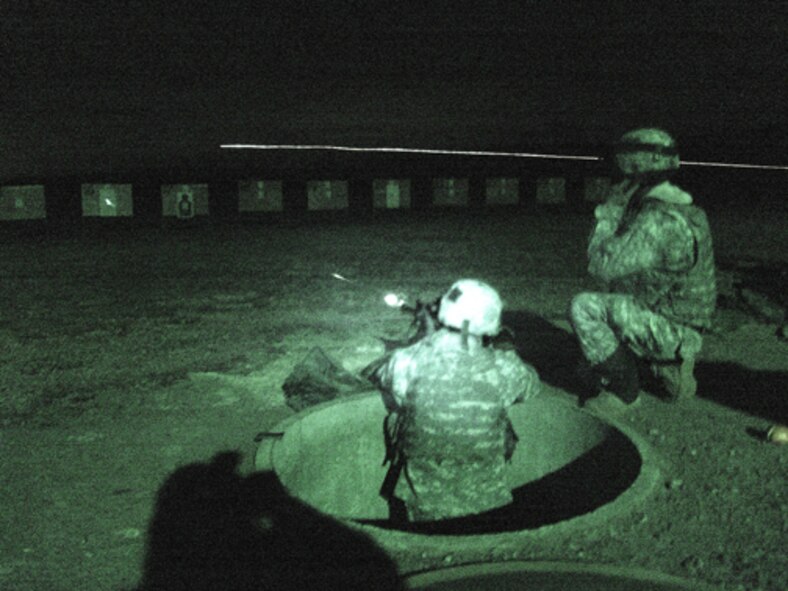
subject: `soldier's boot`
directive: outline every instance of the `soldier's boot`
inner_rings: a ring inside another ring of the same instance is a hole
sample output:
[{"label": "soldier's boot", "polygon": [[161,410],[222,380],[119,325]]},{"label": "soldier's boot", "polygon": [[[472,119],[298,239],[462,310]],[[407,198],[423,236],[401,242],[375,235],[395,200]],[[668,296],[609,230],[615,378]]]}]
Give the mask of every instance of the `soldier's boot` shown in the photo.
[{"label": "soldier's boot", "polygon": [[591,368],[600,378],[602,390],[598,395],[586,401],[582,406],[594,412],[599,412],[605,414],[618,414],[639,406],[640,400],[640,382],[637,364],[633,354],[625,345],[619,345],[615,352],[607,359]]},{"label": "soldier's boot", "polygon": [[696,395],[697,387],[697,382],[694,374],[695,360],[694,356],[688,356],[680,361],[660,362],[653,362],[651,365],[652,374],[656,377],[660,384],[668,401],[675,402],[691,398]]}]

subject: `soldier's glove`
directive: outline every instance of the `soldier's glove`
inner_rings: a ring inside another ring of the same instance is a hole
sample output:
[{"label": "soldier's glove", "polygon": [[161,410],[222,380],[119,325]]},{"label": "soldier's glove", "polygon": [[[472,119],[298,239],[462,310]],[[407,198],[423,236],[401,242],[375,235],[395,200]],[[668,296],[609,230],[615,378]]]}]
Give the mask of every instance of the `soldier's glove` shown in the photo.
[{"label": "soldier's glove", "polygon": [[639,187],[638,184],[626,181],[611,188],[611,193],[603,204],[598,205],[595,209],[595,216],[597,220],[605,220],[617,224],[621,219],[633,196]]}]

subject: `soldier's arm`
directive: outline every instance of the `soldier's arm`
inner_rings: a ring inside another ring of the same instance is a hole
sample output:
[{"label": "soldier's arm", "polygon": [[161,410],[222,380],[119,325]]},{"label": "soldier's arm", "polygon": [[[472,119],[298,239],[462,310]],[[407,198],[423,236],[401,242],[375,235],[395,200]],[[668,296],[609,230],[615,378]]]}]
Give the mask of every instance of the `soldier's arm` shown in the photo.
[{"label": "soldier's arm", "polygon": [[619,225],[624,209],[622,206],[606,204],[597,206],[595,212],[596,222],[589,238],[588,251],[589,257],[601,247],[599,246],[614,235]]},{"label": "soldier's arm", "polygon": [[595,224],[589,239],[588,251],[589,255],[598,248],[599,244],[615,234],[619,227],[628,205],[639,185],[631,182],[626,181],[613,187],[605,202],[595,207],[594,213],[595,219]]},{"label": "soldier's arm", "polygon": [[539,394],[541,390],[542,385],[536,370],[531,366],[523,362],[514,351],[501,351],[499,358],[499,368],[506,383],[502,391],[506,392],[504,404],[509,405],[524,401]]},{"label": "soldier's arm", "polygon": [[391,354],[386,362],[376,369],[371,379],[382,392],[384,403],[389,411],[401,406],[404,402],[411,378],[413,365],[413,346],[396,350]]},{"label": "soldier's arm", "polygon": [[620,235],[609,236],[598,242],[594,250],[589,252],[589,273],[605,281],[613,280],[635,273],[656,269],[676,272],[687,269],[692,264],[694,249],[694,237],[686,222],[680,217],[661,210],[653,209],[641,213],[627,231]]},{"label": "soldier's arm", "polygon": [[523,376],[521,393],[516,400],[518,402],[532,398],[536,396],[541,392],[542,384],[540,379],[536,371],[532,366],[525,364],[525,372]]}]

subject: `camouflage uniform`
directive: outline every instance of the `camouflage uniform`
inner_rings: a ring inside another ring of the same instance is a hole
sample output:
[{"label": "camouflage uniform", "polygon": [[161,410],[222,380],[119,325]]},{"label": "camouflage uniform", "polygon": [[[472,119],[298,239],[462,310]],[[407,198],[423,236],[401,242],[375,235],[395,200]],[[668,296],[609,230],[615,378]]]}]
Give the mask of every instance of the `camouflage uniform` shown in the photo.
[{"label": "camouflage uniform", "polygon": [[606,203],[595,208],[596,223],[588,246],[589,274],[609,284],[607,293],[580,293],[573,299],[570,312],[571,322],[585,357],[593,365],[608,359],[623,342],[637,355],[655,361],[671,361],[695,356],[702,346],[701,332],[709,327],[716,300],[714,263],[709,226],[704,212],[692,204],[691,196],[667,181],[643,190],[634,182],[624,183],[616,189]]},{"label": "camouflage uniform", "polygon": [[398,416],[395,445],[402,467],[392,495],[405,503],[411,521],[428,521],[474,514],[505,505],[513,500],[504,477],[506,434],[509,424],[506,408],[514,403],[532,396],[539,390],[540,383],[535,370],[521,361],[514,351],[499,351],[482,345],[480,340],[471,340],[463,344],[461,335],[444,328],[406,348],[396,350],[384,365],[377,370],[375,380],[391,403],[391,408]]}]

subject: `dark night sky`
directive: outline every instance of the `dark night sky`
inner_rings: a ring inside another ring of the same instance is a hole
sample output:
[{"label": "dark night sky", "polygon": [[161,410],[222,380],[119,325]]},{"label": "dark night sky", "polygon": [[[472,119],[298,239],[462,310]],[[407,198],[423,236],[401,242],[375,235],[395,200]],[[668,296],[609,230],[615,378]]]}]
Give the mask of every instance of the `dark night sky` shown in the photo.
[{"label": "dark night sky", "polygon": [[[192,1],[58,2],[51,0],[7,0],[1,3],[0,144],[3,180],[88,171],[97,173],[198,162],[216,155],[220,143],[314,143],[468,149],[575,148],[602,144],[632,125],[655,124],[672,130],[694,158],[744,157],[764,163],[785,164],[788,129],[788,1],[729,2],[611,2],[600,1],[424,2],[417,10],[401,2],[196,0]],[[106,8],[86,10],[88,4]]]}]

